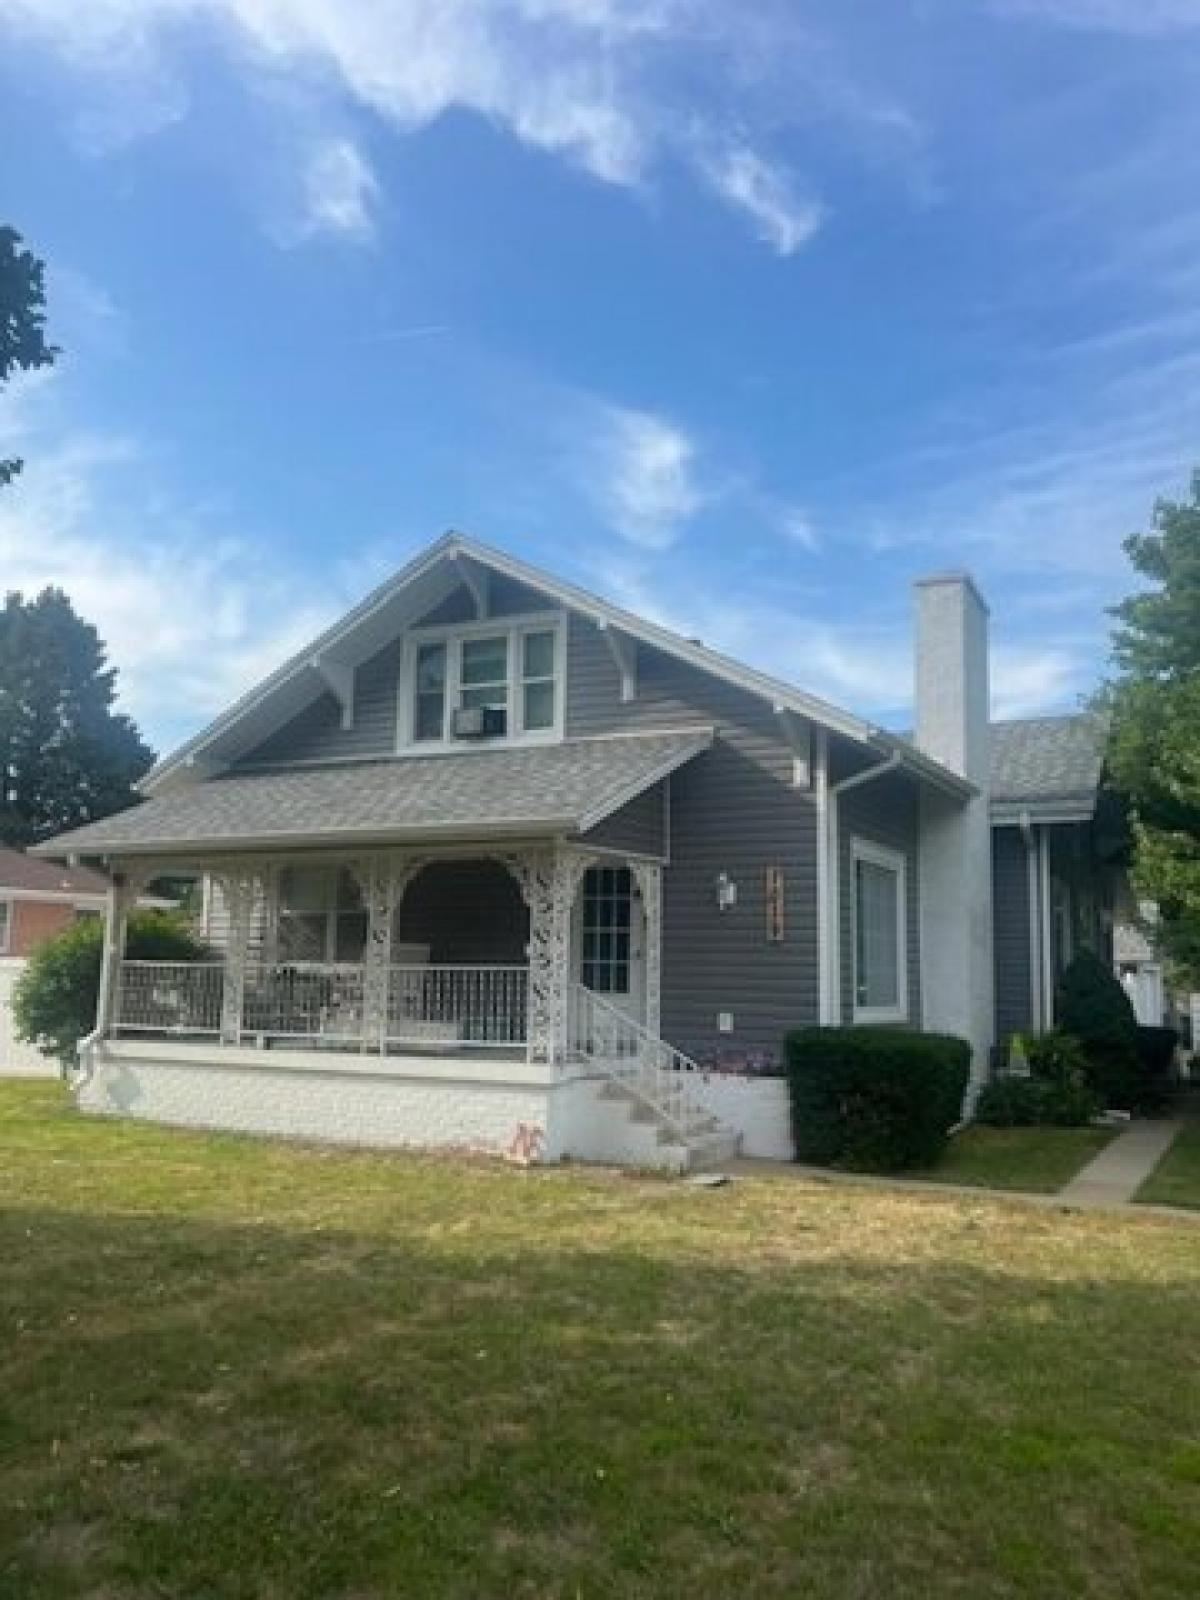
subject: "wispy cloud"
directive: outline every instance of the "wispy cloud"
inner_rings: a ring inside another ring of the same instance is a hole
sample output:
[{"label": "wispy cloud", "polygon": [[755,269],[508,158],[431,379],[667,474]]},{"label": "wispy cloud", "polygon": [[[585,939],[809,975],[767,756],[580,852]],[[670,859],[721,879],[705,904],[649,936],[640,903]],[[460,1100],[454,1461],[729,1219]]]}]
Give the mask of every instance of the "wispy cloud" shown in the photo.
[{"label": "wispy cloud", "polygon": [[751,219],[758,237],[780,256],[791,256],[817,233],[824,219],[824,208],[817,200],[799,195],[792,181],[782,169],[746,145],[736,145],[701,155],[701,171],[714,191],[733,207],[742,211]]},{"label": "wispy cloud", "polygon": [[303,236],[326,234],[361,242],[370,239],[374,231],[373,207],[378,193],[378,183],[368,162],[354,143],[345,137],[322,140],[310,153],[304,172],[304,211],[299,228]]},{"label": "wispy cloud", "polygon": [[19,440],[27,455],[24,474],[0,496],[0,566],[6,588],[34,594],[49,584],[65,589],[79,613],[97,627],[117,668],[120,701],[158,745],[175,743],[306,643],[355,597],[354,572],[334,570],[328,584],[299,576],[291,565],[272,556],[269,540],[257,545],[220,533],[225,519],[211,507],[188,506],[160,489],[154,461],[135,437],[64,425],[51,380],[9,387],[0,414],[0,437]]},{"label": "wispy cloud", "polygon": [[[228,57],[245,77],[266,86],[290,74],[313,96],[336,96],[406,132],[427,126],[454,108],[476,113],[531,146],[567,161],[604,182],[638,189],[668,154],[690,166],[781,257],[796,252],[820,226],[822,209],[785,170],[756,147],[752,111],[758,87],[771,79],[769,123],[778,120],[780,60],[786,59],[792,93],[806,80],[831,124],[874,129],[880,108],[822,62],[795,48],[796,19],[768,7],[754,20],[755,60],[747,57],[747,32],[737,11],[713,0],[464,0],[439,5],[419,0],[113,0],[81,7],[76,0],[7,0],[0,23],[47,44],[90,82],[120,89],[99,99],[90,143],[99,152],[182,116],[188,90],[180,69],[190,24],[228,42]],[[705,80],[735,91],[750,130],[736,144],[723,144],[694,85]],[[331,216],[359,216],[367,196],[346,152],[331,156],[326,183],[345,185],[350,199],[331,202]],[[893,125],[904,112],[888,106]]]},{"label": "wispy cloud", "polygon": [[651,549],[664,549],[675,542],[688,520],[699,510],[705,499],[697,481],[698,449],[682,427],[662,416],[623,407],[607,407],[601,415],[598,439],[589,454],[593,463],[587,469],[602,514],[627,541]]}]

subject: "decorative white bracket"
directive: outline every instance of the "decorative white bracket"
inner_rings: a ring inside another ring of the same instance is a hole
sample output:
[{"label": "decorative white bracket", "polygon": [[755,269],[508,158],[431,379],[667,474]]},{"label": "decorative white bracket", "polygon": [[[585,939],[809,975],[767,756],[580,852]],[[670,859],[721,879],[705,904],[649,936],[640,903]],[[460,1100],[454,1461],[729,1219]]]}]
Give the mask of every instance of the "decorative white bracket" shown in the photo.
[{"label": "decorative white bracket", "polygon": [[474,603],[477,620],[484,620],[489,616],[490,593],[490,572],[463,556],[456,556],[453,563],[463,583],[470,593]]},{"label": "decorative white bracket", "polygon": [[596,625],[606,641],[620,675],[620,700],[626,703],[633,701],[637,693],[637,645],[633,638],[602,619]]},{"label": "decorative white bracket", "polygon": [[333,693],[341,708],[341,727],[346,730],[353,726],[354,710],[355,668],[347,663],[325,656],[315,656],[310,663],[324,681],[328,689]]},{"label": "decorative white bracket", "polygon": [[776,705],[774,711],[779,723],[782,736],[793,756],[793,787],[807,789],[812,786],[812,725],[787,707]]}]

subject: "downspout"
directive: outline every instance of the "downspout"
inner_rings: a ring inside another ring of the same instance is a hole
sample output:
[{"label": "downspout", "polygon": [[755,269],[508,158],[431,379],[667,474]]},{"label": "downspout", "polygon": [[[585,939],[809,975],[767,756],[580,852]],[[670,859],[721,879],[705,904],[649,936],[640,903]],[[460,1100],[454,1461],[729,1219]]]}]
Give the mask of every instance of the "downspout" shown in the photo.
[{"label": "downspout", "polygon": [[1019,820],[1019,827],[1026,851],[1026,865],[1028,908],[1028,937],[1031,1028],[1036,1034],[1043,1031],[1042,974],[1040,904],[1040,892],[1036,838],[1028,810],[1022,810]]},{"label": "downspout", "polygon": [[839,805],[841,795],[897,769],[902,762],[902,752],[896,749],[884,761],[847,777],[832,785],[827,785],[827,834],[825,846],[825,892],[827,899],[826,919],[829,942],[828,974],[829,978],[829,1025],[836,1025],[842,1022],[842,1007],[840,915],[840,838]]},{"label": "downspout", "polygon": [[124,952],[128,891],[124,874],[113,872],[106,896],[101,970],[97,994],[97,1006],[93,1030],[77,1043],[76,1049],[79,1066],[75,1074],[64,1068],[71,1088],[77,1089],[93,1077],[95,1049],[111,1030],[114,1019],[121,964]]},{"label": "downspout", "polygon": [[1054,1024],[1054,980],[1050,869],[1049,830],[1044,824],[1039,833],[1039,857],[1041,896],[1041,934],[1043,1025],[1048,1031]]},{"label": "downspout", "polygon": [[831,973],[832,952],[829,886],[829,825],[828,730],[821,726],[814,729],[813,785],[816,825],[818,988],[818,1020],[821,1026],[828,1026],[833,1020],[833,989]]}]

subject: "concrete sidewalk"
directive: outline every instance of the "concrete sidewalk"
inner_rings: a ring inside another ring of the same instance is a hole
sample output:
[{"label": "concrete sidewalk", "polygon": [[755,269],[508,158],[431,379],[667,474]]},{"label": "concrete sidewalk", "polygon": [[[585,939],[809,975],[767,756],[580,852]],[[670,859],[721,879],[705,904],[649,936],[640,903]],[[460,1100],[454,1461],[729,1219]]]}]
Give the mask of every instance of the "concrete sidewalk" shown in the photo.
[{"label": "concrete sidewalk", "polygon": [[1173,1143],[1183,1124],[1179,1119],[1133,1121],[1055,1196],[1060,1203],[1077,1206],[1115,1206],[1129,1203]]}]

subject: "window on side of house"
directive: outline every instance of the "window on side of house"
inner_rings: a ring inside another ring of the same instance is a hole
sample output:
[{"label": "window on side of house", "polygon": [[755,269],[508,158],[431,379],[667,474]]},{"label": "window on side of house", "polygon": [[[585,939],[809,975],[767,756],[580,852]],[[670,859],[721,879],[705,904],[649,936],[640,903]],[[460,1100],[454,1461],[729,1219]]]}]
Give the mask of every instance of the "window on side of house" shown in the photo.
[{"label": "window on side of house", "polygon": [[278,935],[279,960],[286,962],[357,963],[364,959],[367,917],[357,879],[347,868],[316,866],[284,868],[279,880]]},{"label": "window on side of house", "polygon": [[0,954],[6,953],[9,948],[11,935],[12,913],[12,905],[10,901],[0,898]]},{"label": "window on side of house", "polygon": [[553,729],[556,721],[556,636],[552,630],[532,629],[521,635],[521,664],[520,725],[522,732],[539,732]]},{"label": "window on side of house", "polygon": [[440,741],[444,738],[447,694],[446,665],[447,648],[444,642],[430,642],[419,646],[415,656],[413,737],[415,742]]},{"label": "window on side of house", "polygon": [[510,642],[507,633],[462,639],[460,647],[458,704],[462,709],[483,708],[503,710],[507,715],[509,702]]},{"label": "window on side of house", "polygon": [[854,962],[854,1018],[856,1022],[894,1022],[907,1020],[906,867],[903,854],[856,838],[851,846]]},{"label": "window on side of house", "polygon": [[632,913],[632,875],[629,868],[592,868],[586,872],[582,885],[581,948],[581,979],[586,987],[598,993],[625,995],[630,991],[630,940]]},{"label": "window on side of house", "polygon": [[458,709],[484,708],[504,713],[504,738],[550,738],[560,731],[563,692],[561,651],[562,623],[557,618],[550,622],[528,620],[464,630],[446,629],[433,638],[417,635],[407,657],[409,674],[407,736],[409,745],[451,745],[454,712]]}]

